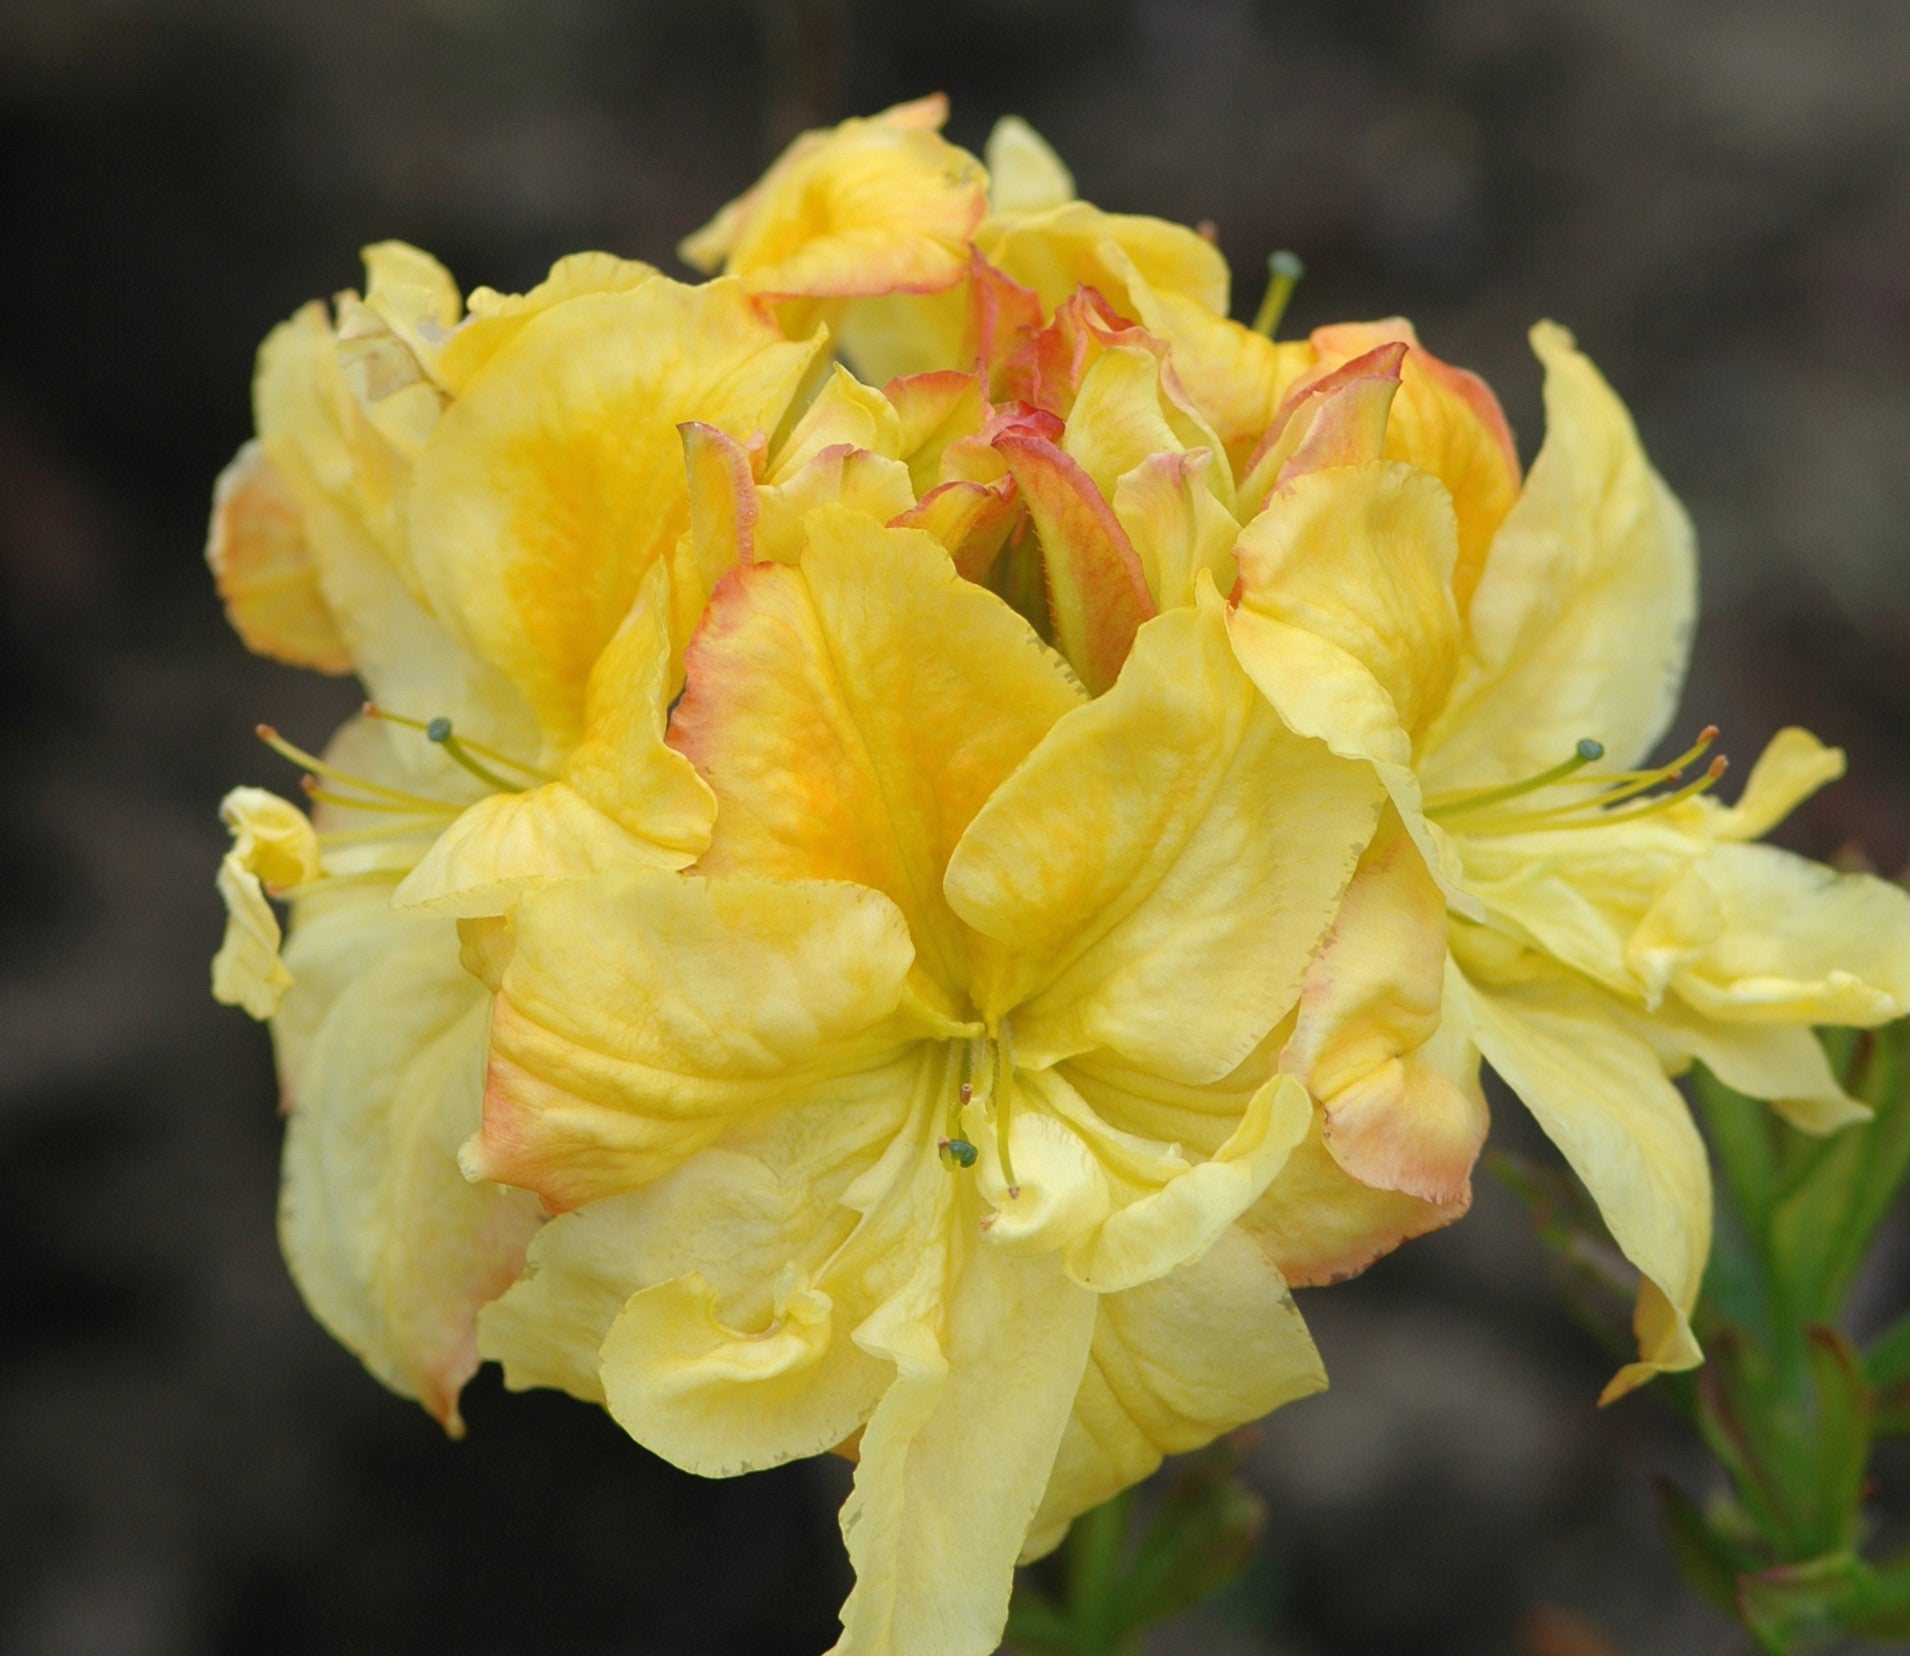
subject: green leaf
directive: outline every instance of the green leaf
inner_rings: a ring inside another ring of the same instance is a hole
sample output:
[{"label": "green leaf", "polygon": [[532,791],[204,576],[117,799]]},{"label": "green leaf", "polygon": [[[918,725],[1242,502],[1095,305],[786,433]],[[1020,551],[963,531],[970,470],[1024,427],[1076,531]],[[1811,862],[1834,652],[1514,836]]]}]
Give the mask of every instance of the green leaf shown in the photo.
[{"label": "green leaf", "polygon": [[1872,1430],[1876,1436],[1910,1436],[1910,1314],[1906,1314],[1872,1342],[1865,1354],[1866,1371],[1876,1394],[1876,1409]]},{"label": "green leaf", "polygon": [[1715,1606],[1730,1615],[1737,1611],[1738,1578],[1761,1567],[1767,1561],[1757,1557],[1743,1542],[1741,1537],[1716,1524],[1668,1478],[1652,1477],[1651,1484],[1676,1562],[1688,1583]]},{"label": "green leaf", "polygon": [[1793,1563],[1846,1548],[1856,1540],[1870,1441],[1873,1397],[1858,1354],[1839,1331],[1818,1327],[1804,1331],[1801,1362],[1778,1361],[1754,1340],[1727,1333],[1714,1340],[1710,1362],[1699,1381],[1700,1425],[1709,1446],[1729,1473],[1749,1518],[1780,1560]]},{"label": "green leaf", "polygon": [[1875,1118],[1818,1141],[1785,1129],[1798,1144],[1795,1166],[1769,1213],[1765,1253],[1786,1311],[1798,1324],[1835,1322],[1855,1276],[1910,1173],[1910,1091],[1902,1087],[1904,1025],[1862,1034],[1856,1041],[1844,1081],[1851,1092],[1873,1107]]},{"label": "green leaf", "polygon": [[1118,1599],[1120,1632],[1127,1635],[1187,1611],[1236,1578],[1251,1557],[1264,1519],[1264,1502],[1232,1477],[1225,1446],[1220,1453],[1191,1460],[1174,1479],[1143,1537],[1135,1559],[1123,1579]]},{"label": "green leaf", "polygon": [[1832,1641],[1843,1634],[1847,1611],[1863,1593],[1866,1568],[1854,1554],[1844,1551],[1781,1567],[1741,1579],[1738,1591],[1738,1612],[1743,1623],[1765,1651],[1783,1656]]}]

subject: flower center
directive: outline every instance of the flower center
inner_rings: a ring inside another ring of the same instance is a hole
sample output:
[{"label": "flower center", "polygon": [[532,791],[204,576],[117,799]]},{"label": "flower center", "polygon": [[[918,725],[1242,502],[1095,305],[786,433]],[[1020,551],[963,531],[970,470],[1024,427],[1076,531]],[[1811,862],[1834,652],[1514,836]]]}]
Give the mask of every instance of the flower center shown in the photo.
[{"label": "flower center", "polygon": [[[1457,790],[1427,797],[1426,816],[1463,835],[1485,835],[1557,831],[1632,822],[1663,812],[1713,787],[1725,773],[1729,761],[1718,754],[1697,778],[1658,794],[1651,790],[1675,782],[1718,740],[1718,727],[1708,725],[1689,749],[1665,766],[1639,770],[1578,774],[1605,755],[1604,744],[1589,738],[1579,740],[1571,756],[1523,781],[1482,789]],[[1591,789],[1589,793],[1558,803],[1541,803],[1539,797],[1561,788]]]},{"label": "flower center", "polygon": [[1009,1197],[1014,1200],[1020,1193],[1010,1150],[1010,1131],[1015,1088],[1012,1037],[1009,1027],[1004,1022],[993,1037],[976,1037],[963,1042],[958,1084],[948,1103],[943,1133],[936,1146],[944,1166],[951,1172],[973,1169],[980,1151],[965,1135],[964,1114],[976,1100],[978,1084],[983,1105],[993,1104],[996,1150]]}]

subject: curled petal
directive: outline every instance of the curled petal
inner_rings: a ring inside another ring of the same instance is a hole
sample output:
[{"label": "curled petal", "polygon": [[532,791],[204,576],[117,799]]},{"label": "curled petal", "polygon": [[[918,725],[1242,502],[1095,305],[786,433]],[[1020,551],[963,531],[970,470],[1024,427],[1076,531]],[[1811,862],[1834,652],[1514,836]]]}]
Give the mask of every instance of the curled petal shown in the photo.
[{"label": "curled petal", "polygon": [[1247,511],[1258,511],[1274,489],[1310,472],[1337,466],[1352,466],[1383,458],[1389,414],[1400,385],[1400,365],[1407,352],[1404,343],[1381,345],[1290,394],[1252,457],[1240,493]]},{"label": "curled petal", "polygon": [[1040,537],[1057,644],[1092,695],[1107,691],[1118,675],[1139,627],[1156,612],[1138,559],[1124,529],[1086,472],[1057,446],[1041,438],[1014,433],[996,439]]},{"label": "curled petal", "polygon": [[352,659],[324,596],[313,555],[305,537],[298,500],[259,441],[247,442],[218,478],[205,555],[230,621],[250,650],[274,659],[334,674],[351,671]]},{"label": "curled petal", "polygon": [[1210,450],[1195,448],[1187,451],[1156,453],[1118,479],[1112,497],[1113,512],[1130,538],[1154,601],[1161,610],[1193,604],[1200,575],[1204,572],[1219,591],[1231,591],[1238,577],[1233,551],[1240,533],[1239,524],[1209,486],[1209,476],[1220,463]]},{"label": "curled petal", "polygon": [[1648,984],[1665,984],[1697,1012],[1724,1021],[1877,1025],[1910,1012],[1910,892],[1866,874],[1842,874],[1772,846],[1724,843],[1687,865],[1659,896],[1631,939],[1627,958]]},{"label": "curled petal", "polygon": [[1267,1190],[1238,1224],[1293,1287],[1325,1286],[1352,1278],[1402,1243],[1454,1222],[1467,1211],[1467,1200],[1437,1205],[1397,1190],[1377,1189],[1351,1177],[1324,1144],[1318,1115],[1315,1127],[1294,1149]]},{"label": "curled petal", "polygon": [[1338,325],[1315,330],[1310,342],[1327,369],[1392,342],[1408,346],[1401,368],[1399,392],[1386,425],[1384,455],[1437,475],[1453,497],[1459,525],[1459,553],[1453,576],[1453,593],[1462,613],[1468,608],[1498,530],[1519,496],[1520,466],[1512,435],[1495,395],[1479,377],[1441,361],[1421,345],[1410,323],[1398,317],[1375,323]]},{"label": "curled petal", "polygon": [[934,97],[797,138],[756,186],[681,246],[684,259],[703,270],[721,269],[744,280],[752,292],[779,297],[836,297],[935,292],[959,282],[967,268],[969,241],[986,212],[987,175],[975,159],[938,136],[946,111],[946,100]]},{"label": "curled petal", "polygon": [[291,803],[256,787],[231,790],[219,810],[233,837],[233,844],[221,863],[216,884],[228,910],[224,941],[212,964],[212,994],[222,1004],[241,1006],[256,1019],[271,1017],[294,981],[280,955],[281,929],[266,896],[267,889],[294,888],[316,878],[320,871],[319,844],[310,820]]}]

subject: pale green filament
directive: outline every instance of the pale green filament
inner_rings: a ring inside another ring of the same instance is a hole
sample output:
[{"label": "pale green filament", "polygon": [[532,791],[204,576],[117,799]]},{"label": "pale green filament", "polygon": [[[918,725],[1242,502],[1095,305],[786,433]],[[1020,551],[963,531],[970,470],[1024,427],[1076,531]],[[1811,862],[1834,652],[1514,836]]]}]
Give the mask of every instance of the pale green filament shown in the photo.
[{"label": "pale green filament", "polygon": [[[1604,753],[1600,743],[1581,740],[1573,757],[1527,780],[1503,787],[1431,797],[1426,815],[1442,822],[1464,816],[1457,830],[1470,835],[1556,831],[1628,823],[1661,813],[1712,788],[1724,774],[1728,763],[1722,756],[1713,760],[1702,775],[1687,784],[1618,812],[1611,807],[1636,799],[1662,784],[1676,782],[1719,736],[1716,726],[1707,726],[1691,748],[1664,767],[1576,776],[1583,766]],[[1469,814],[1562,785],[1596,788],[1598,792],[1568,803],[1536,809]]]},{"label": "pale green filament", "polygon": [[430,740],[444,748],[448,756],[484,780],[507,791],[523,791],[522,785],[505,782],[487,768],[474,766],[472,755],[519,772],[537,782],[548,782],[556,780],[550,773],[479,742],[453,735],[451,719],[443,716],[423,721],[390,712],[368,701],[363,710],[366,716],[421,732]]},{"label": "pale green filament", "polygon": [[392,811],[396,806],[405,808],[402,814],[423,814],[455,816],[460,809],[444,801],[430,799],[396,789],[337,769],[284,739],[270,726],[262,724],[255,728],[259,739],[283,757],[317,776],[363,790],[388,803],[376,804],[336,795],[321,795],[314,786],[306,789],[315,798],[357,809]]},{"label": "pale green filament", "polygon": [[1304,273],[1304,266],[1298,256],[1289,250],[1279,250],[1269,257],[1269,282],[1252,325],[1254,331],[1271,340],[1282,319],[1293,292]]},{"label": "pale green filament", "polygon": [[1488,789],[1463,791],[1455,794],[1429,796],[1425,806],[1426,814],[1435,819],[1453,816],[1513,799],[1561,783],[1588,764],[1602,758],[1605,750],[1602,744],[1586,737],[1577,743],[1573,755],[1556,765],[1521,782]]}]

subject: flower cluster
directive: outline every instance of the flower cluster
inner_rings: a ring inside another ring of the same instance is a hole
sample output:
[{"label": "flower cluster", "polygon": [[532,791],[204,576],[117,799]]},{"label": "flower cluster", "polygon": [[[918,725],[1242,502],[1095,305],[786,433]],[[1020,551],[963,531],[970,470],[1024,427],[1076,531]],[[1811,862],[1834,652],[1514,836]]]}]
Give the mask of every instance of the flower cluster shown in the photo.
[{"label": "flower cluster", "polygon": [[252,787],[233,792],[215,994],[271,1021],[288,1112],[281,1237],[312,1311],[382,1379],[457,1428],[457,1394],[480,1360],[603,1405],[639,1442],[694,1473],[725,1476],[832,1449],[858,1462],[842,1526],[856,1572],[842,1652],[990,1651],[1001,1633],[1013,1567],[1158,1463],[1325,1384],[1289,1287],[1328,1283],[1464,1212],[1486,1122],[1481,1055],[1560,1146],[1640,1273],[1639,1355],[1610,1392],[1701,1359],[1688,1322],[1710,1243],[1706,1156],[1672,1078],[1694,1061],[1817,1132],[1854,1119],[1811,1026],[1877,1024],[1910,1011],[1910,897],[1755,842],[1843,762],[1800,730],[1780,734],[1726,807],[1708,730],[1668,766],[1645,763],[1672,721],[1696,605],[1693,537],[1616,397],[1561,328],[1538,326],[1548,431],[1528,475],[1486,385],[1431,355],[1402,320],[1324,328],[1298,343],[1229,320],[1229,270],[1203,234],[1077,201],[1066,169],[1023,123],[1003,121],[981,162],[943,140],[939,98],[804,137],[683,249],[701,286],[598,253],[566,258],[529,294],[460,293],[437,262],[397,243],[368,249],[366,293],[306,307],[265,341],[255,384],[257,432],[219,482],[208,554],[234,625],[255,651],[364,682],[374,700],[316,756],[261,732],[308,773],[311,815]]}]

